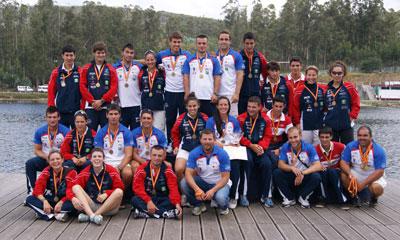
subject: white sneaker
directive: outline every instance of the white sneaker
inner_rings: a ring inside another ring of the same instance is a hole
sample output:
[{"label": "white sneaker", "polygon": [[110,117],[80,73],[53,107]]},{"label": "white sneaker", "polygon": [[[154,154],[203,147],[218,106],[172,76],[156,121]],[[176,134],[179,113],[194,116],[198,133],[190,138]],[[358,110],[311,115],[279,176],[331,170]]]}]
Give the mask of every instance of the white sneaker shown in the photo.
[{"label": "white sneaker", "polygon": [[207,211],[207,209],[204,203],[201,203],[201,205],[197,206],[192,209],[192,214],[196,216],[198,216],[202,214],[203,212]]},{"label": "white sneaker", "polygon": [[210,203],[210,207],[213,208],[217,208],[218,206],[217,202],[216,201],[212,199]]},{"label": "white sneaker", "polygon": [[227,209],[219,209],[219,214],[221,215],[225,215],[229,214],[229,208],[225,208]]},{"label": "white sneaker", "polygon": [[302,208],[310,208],[310,204],[308,200],[309,199],[304,199],[300,196],[298,199],[298,201],[300,204]]},{"label": "white sneaker", "polygon": [[187,200],[187,196],[183,194],[182,193],[181,200],[181,206],[184,207],[191,207],[191,205]]},{"label": "white sneaker", "polygon": [[68,214],[66,213],[58,213],[60,214],[55,214],[55,216],[54,216],[56,220],[62,222],[66,222],[68,219]]},{"label": "white sneaker", "polygon": [[172,153],[173,152],[172,143],[170,143],[167,148],[166,152],[168,153]]},{"label": "white sneaker", "polygon": [[230,199],[228,204],[228,208],[233,209],[235,209],[237,206],[237,202],[239,202],[235,199]]},{"label": "white sneaker", "polygon": [[288,207],[292,206],[296,204],[296,201],[294,200],[289,200],[286,198],[284,198],[282,204],[283,207]]}]

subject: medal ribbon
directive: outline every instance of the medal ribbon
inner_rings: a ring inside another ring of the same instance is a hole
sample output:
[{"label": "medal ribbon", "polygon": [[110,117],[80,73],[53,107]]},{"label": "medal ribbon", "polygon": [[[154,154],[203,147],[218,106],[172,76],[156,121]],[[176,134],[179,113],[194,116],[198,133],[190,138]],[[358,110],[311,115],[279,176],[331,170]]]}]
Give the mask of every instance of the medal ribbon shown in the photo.
[{"label": "medal ribbon", "polygon": [[255,119],[253,123],[253,121],[251,117],[250,118],[250,122],[252,126],[250,132],[250,137],[251,137],[254,130],[255,126],[256,123],[258,118],[258,113]]},{"label": "medal ribbon", "polygon": [[275,120],[276,120],[273,116],[272,111],[271,113],[272,123],[272,127],[274,131],[273,130],[274,136],[278,136],[277,135],[278,132],[281,119],[279,116],[278,121],[276,126],[275,124]]},{"label": "medal ribbon", "polygon": [[330,161],[332,160],[333,148],[329,150],[328,154],[326,154],[321,144],[318,145],[320,145],[320,149],[321,149],[323,154],[322,154],[324,158],[328,163],[328,166],[330,166]]},{"label": "medal ribbon", "polygon": [[98,83],[100,80],[100,78],[105,66],[105,64],[102,64],[101,69],[100,67],[100,72],[98,71],[97,66],[96,64],[94,67],[96,76]]},{"label": "medal ribbon", "polygon": [[171,67],[173,72],[175,71],[176,65],[178,61],[180,56],[177,56],[175,60],[175,57],[171,56],[170,55]]},{"label": "medal ribbon", "polygon": [[302,151],[301,146],[300,147],[299,152],[298,150],[296,154],[294,154],[294,150],[291,146],[292,165],[295,166],[296,164],[298,159],[301,152]]},{"label": "medal ribbon", "polygon": [[159,167],[157,173],[155,173],[156,171],[154,167],[153,167],[151,163],[150,162],[151,166],[150,164],[151,169],[150,174],[151,172],[151,176],[153,191],[157,190],[155,188],[157,181],[159,177],[160,172],[160,168]]},{"label": "medal ribbon", "polygon": [[149,72],[148,70],[149,80],[149,91],[152,92],[153,87],[155,78],[157,73],[157,69],[155,68],[153,72]]},{"label": "medal ribbon", "polygon": [[197,127],[199,119],[200,118],[197,118],[194,127],[190,120],[189,118],[188,121],[188,122],[193,132],[194,135],[196,132]]},{"label": "medal ribbon", "polygon": [[197,58],[200,73],[202,73],[206,62],[207,60],[207,54],[206,52],[205,58],[202,64],[199,62],[201,62],[198,56],[198,53],[196,53],[196,60]]},{"label": "medal ribbon", "polygon": [[65,76],[65,73],[62,74],[62,78],[64,82],[65,80],[65,79],[69,77],[72,73],[72,68],[71,70],[67,70],[67,74]]},{"label": "medal ribbon", "polygon": [[[142,129],[142,137],[144,138],[145,142],[145,146],[149,146],[150,145],[149,142],[151,137],[153,133],[153,129],[151,129],[151,131],[148,137],[145,135],[144,130],[143,132],[143,127]],[[146,141],[146,136],[147,138],[147,139]]]},{"label": "medal ribbon", "polygon": [[220,64],[222,68],[224,67],[223,63],[224,63],[223,61],[223,57],[227,55],[229,51],[229,49],[224,56],[223,54],[221,58],[221,54],[222,50],[219,50],[218,56],[217,60],[218,59]]},{"label": "medal ribbon", "polygon": [[105,174],[105,169],[102,175],[102,178],[100,184],[99,183],[97,180],[97,176],[96,178],[95,174],[92,173],[94,179],[100,195],[101,193],[101,191],[104,178]]},{"label": "medal ribbon", "polygon": [[114,135],[114,139],[110,133],[110,129],[108,126],[107,132],[107,136],[108,134],[110,141],[109,139],[110,143],[110,148],[111,150],[116,139],[119,132],[119,129],[116,130],[118,131],[112,132]]},{"label": "medal ribbon", "polygon": [[[318,92],[319,88],[317,84],[315,95],[306,85],[304,85],[305,87],[315,100],[315,102],[318,102]],[[336,97],[336,94],[335,95]]]},{"label": "medal ribbon", "polygon": [[244,52],[246,56],[248,59],[248,63],[249,73],[253,72],[252,71],[253,59],[254,51],[250,56],[247,51],[247,50],[244,49]]},{"label": "medal ribbon", "polygon": [[362,163],[363,165],[367,166],[368,162],[369,154],[372,148],[372,143],[370,143],[370,144],[367,148],[365,153],[362,152],[362,148],[359,144],[359,152],[361,157]]},{"label": "medal ribbon", "polygon": [[334,94],[332,89],[331,96],[333,97],[333,101],[335,101],[336,96],[340,91],[342,87],[342,85]]},{"label": "medal ribbon", "polygon": [[277,92],[280,81],[280,79],[276,82],[278,83],[274,83],[270,82],[271,88],[272,97],[274,98]]},{"label": "medal ribbon", "polygon": [[[49,138],[50,149],[51,148],[52,148],[54,141],[55,140],[58,133],[58,126],[57,129],[55,132],[51,132],[50,129],[50,127],[48,127],[48,131],[47,131]],[[53,134],[53,138],[51,137]]]},{"label": "medal ribbon", "polygon": [[53,181],[55,193],[55,196],[57,196],[58,192],[58,182],[60,182],[61,184],[63,173],[63,168],[62,166],[60,174],[60,178],[57,178],[56,174],[53,169]]},{"label": "medal ribbon", "polygon": [[80,141],[79,139],[79,135],[77,130],[76,133],[76,138],[78,150],[79,157],[80,156],[81,150],[83,146],[84,141],[86,133],[87,133],[87,129],[86,129]]},{"label": "medal ribbon", "polygon": [[126,68],[124,64],[121,65],[123,65],[122,68],[123,66],[123,71],[125,82],[128,82],[128,77],[129,79],[130,72],[132,65],[132,64],[131,62],[127,71]]}]

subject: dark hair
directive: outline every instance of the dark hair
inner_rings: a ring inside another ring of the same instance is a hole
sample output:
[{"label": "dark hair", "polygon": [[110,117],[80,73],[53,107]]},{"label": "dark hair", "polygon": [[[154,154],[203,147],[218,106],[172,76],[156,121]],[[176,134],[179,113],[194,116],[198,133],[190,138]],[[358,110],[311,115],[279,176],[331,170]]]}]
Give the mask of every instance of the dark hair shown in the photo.
[{"label": "dark hair", "polygon": [[290,60],[289,64],[290,66],[292,62],[299,62],[301,64],[302,63],[300,57],[296,56],[293,56]]},{"label": "dark hair", "polygon": [[369,132],[370,137],[372,137],[372,131],[370,127],[366,125],[363,125],[359,127],[357,131],[357,136],[359,134],[360,130],[365,129]]},{"label": "dark hair", "polygon": [[[219,110],[216,107],[213,115],[217,131],[222,138],[223,133],[222,124],[222,122]],[[231,107],[230,99],[224,96],[220,96],[217,101],[216,105],[218,105],[221,100],[227,100],[228,102],[228,107],[229,105],[228,111],[228,115],[229,115]]]},{"label": "dark hair", "polygon": [[145,114],[150,114],[153,119],[154,116],[153,111],[150,109],[142,109],[140,113],[140,118]]},{"label": "dark hair", "polygon": [[278,63],[273,61],[272,61],[268,63],[267,66],[267,71],[280,71],[280,67]]},{"label": "dark hair", "polygon": [[123,52],[126,48],[127,48],[131,50],[134,50],[134,48],[132,44],[130,43],[128,43],[124,45],[122,49]]},{"label": "dark hair", "polygon": [[45,113],[47,117],[47,114],[58,113],[58,115],[60,115],[59,113],[59,109],[58,111],[57,107],[53,106],[49,106],[49,108],[48,106]]},{"label": "dark hair", "polygon": [[273,104],[277,102],[283,103],[286,104],[286,100],[281,96],[275,96],[273,99]]},{"label": "dark hair", "polygon": [[228,30],[224,30],[220,32],[218,36],[218,40],[221,34],[228,34],[229,38],[229,40],[231,40],[231,36],[229,31]]},{"label": "dark hair", "polygon": [[60,151],[61,150],[55,149],[51,149],[48,155],[48,160],[50,160],[50,156],[54,154],[58,154],[62,157],[60,158],[63,158],[63,156]]},{"label": "dark hair", "polygon": [[200,38],[201,39],[205,39],[203,38],[208,39],[207,35],[203,34],[199,34],[201,35],[196,36],[196,42],[198,38],[199,39]]},{"label": "dark hair", "polygon": [[198,98],[196,96],[194,92],[191,92],[188,96],[185,102],[185,105],[189,105],[187,104],[191,101],[196,101],[200,107],[200,102]]},{"label": "dark hair", "polygon": [[114,103],[111,103],[107,108],[107,115],[110,111],[114,110],[118,111],[121,115],[121,110],[120,106]]},{"label": "dark hair", "polygon": [[157,150],[161,150],[165,151],[165,148],[163,146],[159,145],[154,145],[156,146],[153,146],[150,150],[151,153],[153,149]]},{"label": "dark hair", "polygon": [[75,50],[71,45],[65,45],[62,49],[62,54],[66,53],[67,51],[68,53],[71,52],[75,54],[76,51]]},{"label": "dark hair", "polygon": [[255,103],[257,103],[259,105],[261,105],[261,100],[259,96],[251,96],[250,98],[249,96],[248,103],[250,102]]},{"label": "dark hair", "polygon": [[148,57],[147,56],[147,55],[152,54],[156,59],[156,55],[155,51],[151,50],[147,50],[144,54],[144,58]]},{"label": "dark hair", "polygon": [[176,31],[174,32],[172,32],[169,36],[169,41],[172,41],[172,39],[182,39],[183,37],[181,33]]},{"label": "dark hair", "polygon": [[205,129],[201,131],[200,134],[200,138],[204,135],[209,135],[209,134],[213,135],[214,140],[215,139],[215,135],[214,131],[213,131],[210,129]]},{"label": "dark hair", "polygon": [[251,32],[248,32],[244,34],[243,37],[243,42],[248,39],[256,40],[255,35],[255,34]]},{"label": "dark hair", "polygon": [[319,128],[319,132],[318,135],[321,136],[323,134],[330,134],[328,135],[333,136],[333,129],[331,127],[327,126],[324,127],[320,129]]},{"label": "dark hair", "polygon": [[343,77],[347,75],[347,69],[346,64],[342,61],[338,60],[334,62],[330,65],[328,72],[330,76],[333,70],[333,68],[338,67],[342,68],[343,73]]},{"label": "dark hair", "polygon": [[83,110],[79,110],[75,112],[74,117],[74,121],[76,118],[76,117],[80,116],[84,117],[84,118],[87,122],[88,118],[87,113]]},{"label": "dark hair", "polygon": [[107,52],[107,47],[105,43],[103,42],[98,42],[94,43],[94,44],[92,48],[92,52],[95,53],[97,51],[103,51]]},{"label": "dark hair", "polygon": [[91,154],[92,156],[94,152],[98,152],[102,153],[104,159],[105,155],[104,150],[102,148],[98,147],[94,147],[91,152]]}]

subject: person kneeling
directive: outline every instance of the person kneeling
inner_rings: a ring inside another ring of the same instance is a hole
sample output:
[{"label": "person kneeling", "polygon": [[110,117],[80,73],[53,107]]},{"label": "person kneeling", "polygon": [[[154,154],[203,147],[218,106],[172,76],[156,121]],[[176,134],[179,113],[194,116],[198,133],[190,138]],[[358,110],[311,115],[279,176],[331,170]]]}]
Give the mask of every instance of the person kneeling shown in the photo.
[{"label": "person kneeling", "polygon": [[301,132],[297,127],[293,127],[288,130],[288,137],[289,141],[282,146],[278,163],[278,169],[274,169],[274,181],[283,198],[283,202],[282,203],[283,207],[289,207],[295,204],[295,195],[297,192],[299,204],[304,208],[309,208],[310,206],[308,199],[313,192],[320,185],[321,179],[319,172],[322,168],[317,154],[313,145],[307,143],[301,140]]},{"label": "person kneeling", "polygon": [[115,215],[119,209],[123,195],[124,186],[118,171],[110,165],[104,163],[104,151],[100,148],[94,148],[92,154],[91,165],[90,165],[80,172],[75,181],[75,184],[72,189],[75,196],[72,199],[72,203],[76,209],[83,212],[78,217],[78,222],[87,222],[89,221],[99,225],[102,223],[103,219],[102,215]]},{"label": "person kneeling", "polygon": [[136,196],[132,197],[132,207],[135,209],[133,214],[136,219],[141,217],[146,218],[151,217],[158,218],[162,217],[165,218],[180,218],[182,215],[182,209],[180,203],[180,196],[177,183],[177,178],[173,171],[171,166],[167,165],[164,161],[166,156],[166,153],[163,146],[157,145],[150,149],[150,160],[144,163],[138,168],[133,181],[133,190]]},{"label": "person kneeling", "polygon": [[229,201],[229,195],[231,183],[230,178],[230,160],[228,154],[221,148],[215,145],[215,136],[213,131],[209,129],[204,129],[200,135],[200,140],[201,146],[197,147],[190,152],[186,167],[185,178],[181,182],[181,189],[187,197],[191,205],[195,206],[193,207],[192,214],[197,216],[206,211],[206,207],[203,201],[215,200],[218,206],[221,215],[225,215],[229,213],[228,205]]},{"label": "person kneeling", "polygon": [[54,217],[56,220],[64,222],[68,219],[68,213],[74,212],[74,208],[71,203],[70,198],[72,194],[71,189],[73,181],[77,174],[76,171],[63,167],[64,160],[58,150],[51,150],[48,156],[49,166],[44,169],[37,180],[33,193],[26,198],[26,204],[35,211],[38,218],[46,220],[50,220]]}]

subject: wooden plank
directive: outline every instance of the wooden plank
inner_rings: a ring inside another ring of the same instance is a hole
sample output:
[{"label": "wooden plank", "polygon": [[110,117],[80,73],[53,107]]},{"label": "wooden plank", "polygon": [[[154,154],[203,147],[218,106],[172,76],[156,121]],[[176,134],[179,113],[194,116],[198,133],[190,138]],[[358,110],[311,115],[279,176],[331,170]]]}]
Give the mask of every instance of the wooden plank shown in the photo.
[{"label": "wooden plank", "polygon": [[80,236],[85,229],[89,224],[90,223],[79,223],[77,217],[74,217],[71,222],[65,230],[65,231],[61,233],[59,237],[56,239],[61,240],[72,240],[79,239]]},{"label": "wooden plank", "polygon": [[222,216],[218,214],[217,216],[219,221],[224,239],[232,239],[234,240],[239,239],[243,239],[244,237],[237,222],[233,213],[234,212],[230,212],[228,215]]},{"label": "wooden plank", "polygon": [[203,213],[200,218],[201,222],[201,227],[203,239],[211,240],[218,239],[222,239],[222,235],[220,227],[217,216],[216,217],[217,212],[215,208],[210,208],[207,212]]},{"label": "wooden plank", "polygon": [[164,223],[164,227],[162,237],[163,240],[178,240],[182,239],[182,225],[183,221],[181,220],[170,219],[166,219]]},{"label": "wooden plank", "polygon": [[110,218],[109,216],[103,216],[103,222],[100,226],[93,223],[88,224],[88,225],[84,230],[79,238],[80,239],[85,239],[89,240],[91,239],[95,239],[97,240],[101,235],[107,225]]},{"label": "wooden plank", "polygon": [[283,209],[279,206],[275,206],[277,207],[269,208],[265,208],[265,210],[273,221],[274,223],[285,239],[304,239],[302,236],[287,216],[282,210]]},{"label": "wooden plank", "polygon": [[263,238],[249,211],[247,207],[239,207],[235,209],[234,213],[242,233],[246,240],[247,239],[261,239]]},{"label": "wooden plank", "polygon": [[[7,214],[13,210],[18,207],[22,207],[23,200],[25,199],[25,193],[21,194],[12,199],[8,202],[2,206],[0,208],[0,219],[4,218]],[[23,207],[27,209],[29,208],[27,207]]]},{"label": "wooden plank", "polygon": [[142,235],[142,239],[145,240],[154,240],[161,239],[162,235],[162,232],[164,224],[164,219],[157,219],[152,218],[148,219],[144,228],[143,234]]},{"label": "wooden plank", "polygon": [[[200,217],[191,215],[191,209],[187,208],[182,209],[184,213],[183,230],[183,239],[202,239],[201,229],[200,222]],[[207,210],[210,211],[210,209]]]},{"label": "wooden plank", "polygon": [[277,227],[274,225],[272,220],[269,216],[264,210],[264,208],[260,205],[262,204],[252,204],[249,206],[249,210],[257,225],[262,235],[265,239],[275,240],[276,239],[278,240],[283,238]]},{"label": "wooden plank", "polygon": [[64,222],[54,221],[35,239],[37,239],[41,240],[56,239],[60,236],[69,225],[72,220],[71,218],[68,222]]},{"label": "wooden plank", "polygon": [[146,219],[134,219],[133,217],[129,217],[128,221],[124,230],[122,234],[121,239],[124,240],[141,239],[141,238],[146,221]]},{"label": "wooden plank", "polygon": [[[52,222],[53,221],[48,221],[40,220],[36,219],[38,220],[34,221],[32,225],[22,231],[21,232],[16,238],[16,240],[23,240],[30,239],[34,239],[42,233]],[[33,211],[30,211],[29,214],[34,214]]]},{"label": "wooden plank", "polygon": [[[0,206],[2,206],[6,204],[10,201],[11,201],[18,196],[21,195],[21,194],[26,196],[26,191],[25,187],[17,187],[17,188],[10,192],[2,194],[0,198]],[[22,201],[23,203],[24,199],[24,197]]]},{"label": "wooden plank", "polygon": [[111,217],[111,218],[101,236],[99,239],[107,239],[120,238],[127,222],[131,212],[131,208],[127,208],[120,210],[117,215]]},{"label": "wooden plank", "polygon": [[4,239],[13,239],[19,235],[22,231],[30,226],[35,220],[35,214],[32,212],[28,212],[25,214],[19,219],[11,225],[8,228],[1,232],[1,238]]},{"label": "wooden plank", "polygon": [[297,230],[292,224],[288,224],[282,223],[281,224],[277,224],[278,229],[279,229],[283,236],[286,240],[296,240],[305,239]]},{"label": "wooden plank", "polygon": [[0,232],[2,231],[12,224],[17,221],[24,215],[29,211],[29,209],[21,206],[15,208],[7,213],[4,217],[0,219]]}]

